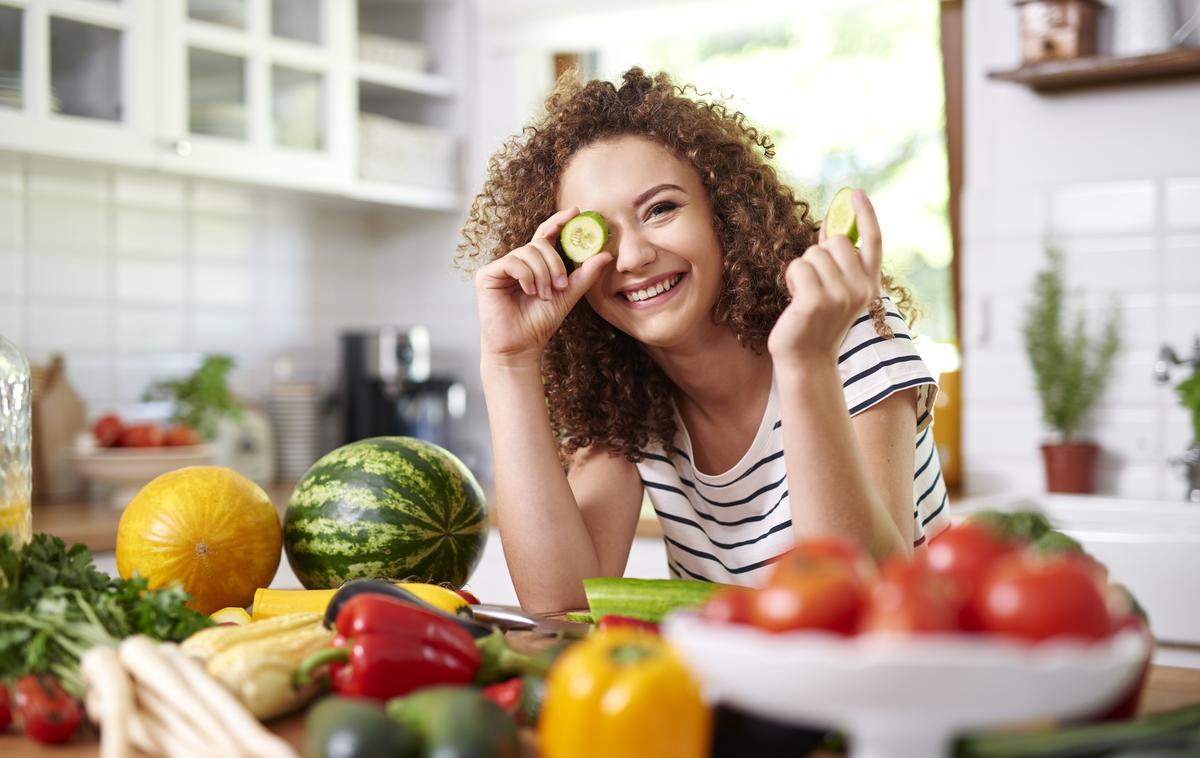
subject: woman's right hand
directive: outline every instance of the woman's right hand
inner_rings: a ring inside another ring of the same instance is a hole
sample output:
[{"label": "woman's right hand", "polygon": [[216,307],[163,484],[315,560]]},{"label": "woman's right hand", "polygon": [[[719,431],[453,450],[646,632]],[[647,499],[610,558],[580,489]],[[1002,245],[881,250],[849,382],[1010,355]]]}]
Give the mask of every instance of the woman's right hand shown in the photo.
[{"label": "woman's right hand", "polygon": [[602,252],[586,261],[568,276],[564,262],[553,244],[565,223],[579,213],[579,208],[562,209],[544,221],[538,228],[530,242],[480,268],[474,276],[480,324],[482,360],[539,365],[544,346],[585,292],[596,282],[603,270],[613,259],[610,253]]}]

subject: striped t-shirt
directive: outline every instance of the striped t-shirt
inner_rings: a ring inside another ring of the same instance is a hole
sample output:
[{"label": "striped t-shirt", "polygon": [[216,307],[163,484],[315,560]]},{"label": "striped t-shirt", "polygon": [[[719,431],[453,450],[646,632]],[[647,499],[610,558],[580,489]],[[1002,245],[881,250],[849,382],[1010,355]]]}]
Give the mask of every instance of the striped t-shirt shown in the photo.
[{"label": "striped t-shirt", "polygon": [[[765,581],[770,565],[795,544],[789,500],[791,491],[801,496],[805,487],[787,482],[778,392],[773,379],[767,406],[755,438],[742,459],[727,472],[711,475],[696,471],[689,435],[677,410],[674,415],[678,429],[671,456],[661,449],[644,451],[645,458],[636,465],[664,534],[671,576],[755,586]],[[948,499],[932,434],[933,407],[938,385],[917,353],[905,322],[886,296],[887,320],[895,335],[890,339],[879,336],[869,315],[858,317],[844,338],[838,360],[845,400],[852,417],[900,390],[918,387],[913,488],[914,508],[914,546],[919,547],[949,525]]]}]

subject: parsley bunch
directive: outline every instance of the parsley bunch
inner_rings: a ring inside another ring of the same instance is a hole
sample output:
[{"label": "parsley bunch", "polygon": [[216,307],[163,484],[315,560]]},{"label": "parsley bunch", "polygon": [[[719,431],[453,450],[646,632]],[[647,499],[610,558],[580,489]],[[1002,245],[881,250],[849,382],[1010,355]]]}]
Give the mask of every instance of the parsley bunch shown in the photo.
[{"label": "parsley bunch", "polygon": [[127,635],[144,634],[155,639],[178,641],[213,623],[206,616],[186,607],[189,596],[179,586],[150,590],[145,579],[137,575],[128,580],[112,578],[95,568],[90,551],[79,543],[68,549],[62,539],[39,533],[24,547],[14,548],[10,535],[0,535],[0,681],[32,673],[49,673],[58,676],[68,690],[79,696],[83,690],[78,668],[80,655],[93,645],[114,645]]}]

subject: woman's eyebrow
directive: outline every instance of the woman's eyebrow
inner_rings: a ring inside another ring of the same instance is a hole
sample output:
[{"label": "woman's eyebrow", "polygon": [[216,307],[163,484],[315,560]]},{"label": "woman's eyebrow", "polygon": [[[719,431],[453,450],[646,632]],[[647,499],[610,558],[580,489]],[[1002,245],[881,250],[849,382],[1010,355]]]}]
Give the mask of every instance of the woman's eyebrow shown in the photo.
[{"label": "woman's eyebrow", "polygon": [[659,192],[666,189],[673,189],[683,191],[682,188],[674,184],[664,183],[655,186],[641,193],[632,201],[632,207],[636,208],[648,199]]}]

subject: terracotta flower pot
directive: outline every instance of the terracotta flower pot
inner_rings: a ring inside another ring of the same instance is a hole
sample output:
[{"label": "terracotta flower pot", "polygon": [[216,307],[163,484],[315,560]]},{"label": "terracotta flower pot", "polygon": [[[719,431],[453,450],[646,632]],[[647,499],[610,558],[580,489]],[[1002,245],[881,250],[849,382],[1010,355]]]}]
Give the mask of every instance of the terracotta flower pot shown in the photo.
[{"label": "terracotta flower pot", "polygon": [[1100,449],[1095,443],[1061,443],[1041,445],[1045,467],[1048,492],[1067,493],[1091,493],[1094,489],[1094,472]]}]

